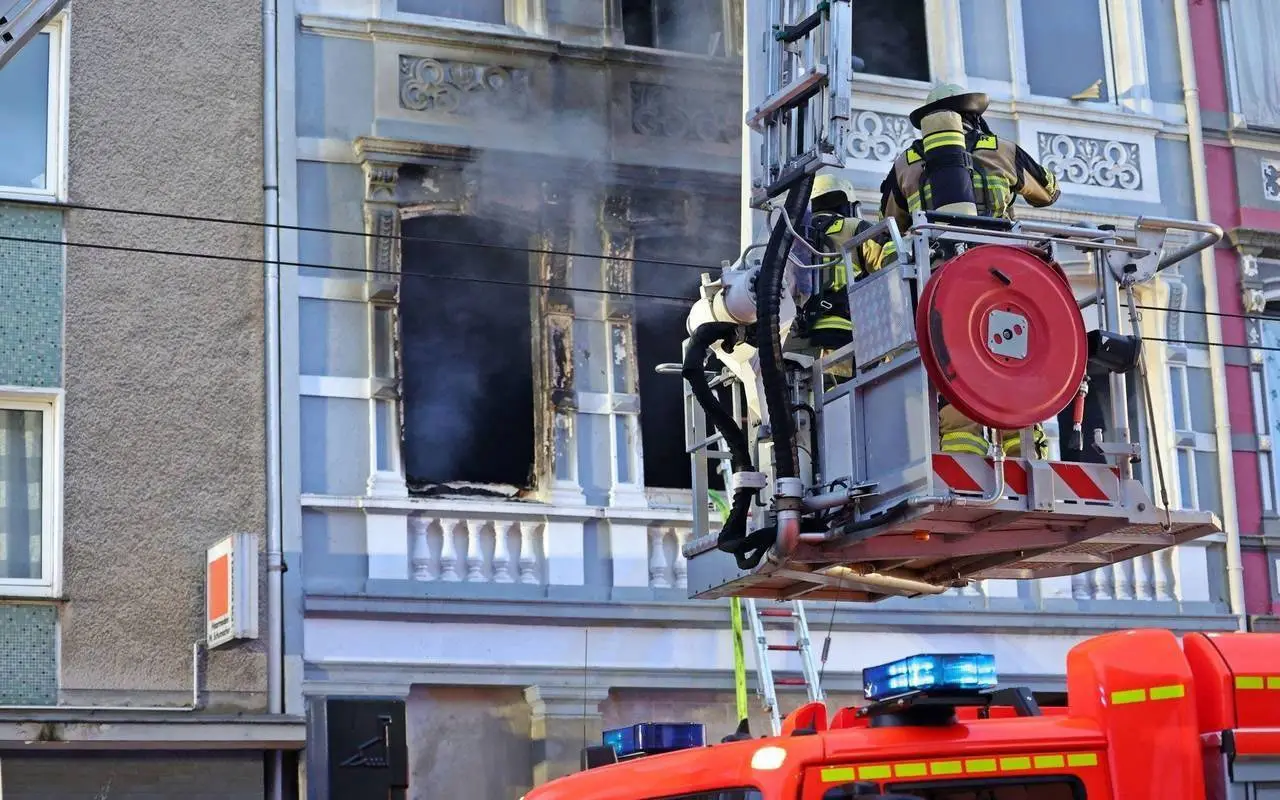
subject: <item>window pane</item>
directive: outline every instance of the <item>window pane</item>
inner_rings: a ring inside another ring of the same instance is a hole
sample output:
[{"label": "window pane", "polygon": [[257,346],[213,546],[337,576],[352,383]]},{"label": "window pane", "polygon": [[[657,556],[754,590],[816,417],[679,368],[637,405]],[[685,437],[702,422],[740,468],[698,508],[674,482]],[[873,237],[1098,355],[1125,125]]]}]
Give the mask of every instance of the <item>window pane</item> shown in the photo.
[{"label": "window pane", "polygon": [[1175,430],[1185,431],[1190,430],[1190,421],[1186,412],[1186,368],[1180,366],[1170,367],[1170,380],[1172,415]]},{"label": "window pane", "polygon": [[43,419],[40,411],[0,409],[0,578],[17,579],[37,579],[41,577],[41,541],[43,514],[42,500],[43,452]]},{"label": "window pane", "polygon": [[925,24],[924,0],[858,0],[853,29],[853,53],[865,62],[863,73],[921,81],[930,81],[928,42]]},{"label": "window pane", "polygon": [[0,104],[4,107],[0,129],[0,185],[28,189],[47,189],[46,169],[48,145],[50,34],[38,34],[0,70]]},{"label": "window pane", "polygon": [[618,483],[623,484],[633,483],[635,479],[631,471],[632,455],[631,437],[629,433],[629,418],[620,415],[614,418],[615,426],[615,440],[617,476]]},{"label": "window pane", "polygon": [[394,377],[394,361],[392,353],[392,318],[390,309],[374,307],[373,311],[374,321],[374,377],[381,378],[389,378]]},{"label": "window pane", "polygon": [[1273,0],[1233,0],[1226,6],[1230,12],[1241,110],[1251,127],[1280,128],[1280,55],[1275,46],[1274,32],[1280,24],[1280,5]]},{"label": "window pane", "polygon": [[[1033,94],[1054,97],[1067,98],[1085,91],[1096,81],[1101,81],[1099,101],[1108,102],[1107,69],[1104,41],[1107,29],[1098,0],[1056,0],[1050,3],[1036,3],[1034,9],[1027,7],[1023,15],[1023,25],[1028,83]],[[1070,53],[1070,58],[1064,58],[1063,53]]]},{"label": "window pane", "polygon": [[723,11],[722,0],[655,0],[656,16],[656,46],[663,49],[708,55],[714,55],[722,52],[723,28]]},{"label": "window pane", "polygon": [[501,24],[505,23],[505,0],[398,0],[398,10],[405,13],[420,14],[472,21]]},{"label": "window pane", "polygon": [[1197,496],[1197,509],[1214,512],[1221,518],[1223,513],[1219,488],[1217,454],[1213,452],[1199,451],[1195,453],[1198,498]]},{"label": "window pane", "polygon": [[1197,499],[1194,487],[1194,468],[1191,450],[1185,449],[1177,449],[1177,468],[1180,490],[1180,509],[1197,509]]}]

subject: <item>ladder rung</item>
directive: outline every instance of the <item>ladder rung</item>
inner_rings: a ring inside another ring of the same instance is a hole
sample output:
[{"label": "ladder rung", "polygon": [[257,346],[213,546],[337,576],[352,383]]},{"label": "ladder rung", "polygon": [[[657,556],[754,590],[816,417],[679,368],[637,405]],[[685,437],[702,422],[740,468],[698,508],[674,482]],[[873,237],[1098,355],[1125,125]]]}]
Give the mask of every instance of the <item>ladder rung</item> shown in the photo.
[{"label": "ladder rung", "polygon": [[759,609],[759,615],[762,617],[793,617],[795,612],[790,609],[770,608]]},{"label": "ladder rung", "polygon": [[801,649],[800,645],[790,644],[770,644],[767,648],[771,651],[778,651],[799,652]]},{"label": "ladder rung", "polygon": [[747,120],[747,126],[761,133],[764,129],[763,122],[777,111],[800,104],[816,93],[827,78],[828,71],[826,65],[817,65],[810,68],[801,76],[762,103],[753,110]]},{"label": "ladder rung", "polygon": [[807,682],[805,678],[799,677],[791,677],[787,678],[775,678],[775,684],[785,686],[807,686]]},{"label": "ladder rung", "polygon": [[821,23],[825,10],[820,8],[799,22],[793,25],[786,26],[775,34],[775,39],[788,44],[799,40],[817,28]]}]

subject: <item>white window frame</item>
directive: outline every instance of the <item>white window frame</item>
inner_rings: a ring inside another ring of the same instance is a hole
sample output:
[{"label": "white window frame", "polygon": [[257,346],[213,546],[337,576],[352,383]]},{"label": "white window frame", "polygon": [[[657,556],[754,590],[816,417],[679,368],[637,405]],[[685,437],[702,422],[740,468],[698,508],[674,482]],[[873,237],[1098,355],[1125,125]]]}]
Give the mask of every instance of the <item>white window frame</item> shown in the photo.
[{"label": "white window frame", "polygon": [[46,189],[0,185],[0,199],[51,203],[65,200],[67,193],[67,163],[69,75],[69,35],[70,21],[69,12],[65,11],[55,17],[38,35],[50,35],[46,156]]},{"label": "white window frame", "polygon": [[[1144,42],[1142,0],[1096,0],[1099,4],[1105,65],[1104,83],[1110,100],[1105,102],[1090,101],[1082,103],[1064,98],[1034,94],[1030,87],[1026,59],[1023,19],[1033,0],[1005,0],[1011,81],[1005,81],[963,76],[964,82],[973,89],[985,91],[995,100],[1023,101],[1043,106],[1054,106],[1096,114],[1117,114],[1132,112],[1150,116],[1158,111],[1149,96],[1146,52]],[[1177,116],[1172,109],[1162,109],[1160,114]],[[1132,93],[1131,97],[1119,98],[1120,93]],[[963,65],[963,46],[958,54]],[[955,0],[943,0],[945,6]]]},{"label": "white window frame", "polygon": [[[724,0],[720,0],[721,20],[721,37],[717,49],[729,55],[718,54],[712,55],[698,52],[668,49],[657,45],[651,47],[628,43],[625,39],[625,31],[622,24],[621,5],[620,0],[607,0],[607,2],[619,2],[614,8],[619,10],[615,29],[618,43],[623,48],[644,52],[668,53],[687,57],[711,59],[731,59],[736,56],[732,51],[733,43],[729,3]],[[650,10],[655,38],[657,37],[657,10],[655,0],[651,0]],[[743,3],[751,0],[738,0]]]},{"label": "white window frame", "polygon": [[42,495],[41,577],[36,579],[20,579],[0,578],[0,597],[19,598],[53,598],[61,595],[63,532],[63,390],[0,386],[0,409],[38,411],[43,414]]}]

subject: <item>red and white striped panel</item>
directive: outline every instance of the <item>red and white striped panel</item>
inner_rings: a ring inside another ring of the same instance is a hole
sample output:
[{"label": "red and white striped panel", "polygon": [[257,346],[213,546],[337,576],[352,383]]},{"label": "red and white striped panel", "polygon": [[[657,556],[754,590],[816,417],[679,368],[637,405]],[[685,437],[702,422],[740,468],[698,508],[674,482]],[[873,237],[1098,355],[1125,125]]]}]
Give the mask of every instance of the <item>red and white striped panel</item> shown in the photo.
[{"label": "red and white striped panel", "polygon": [[[1048,463],[1054,474],[1054,498],[1063,502],[1118,503],[1120,499],[1119,469],[1108,465],[1070,463],[1053,461]],[[934,453],[933,458],[933,469],[936,480],[945,487],[958,492],[978,494],[986,494],[994,489],[995,475],[993,460],[978,455]],[[1025,462],[1021,459],[1007,459],[1005,463],[1006,497],[1023,497],[1028,493],[1029,473]]]}]

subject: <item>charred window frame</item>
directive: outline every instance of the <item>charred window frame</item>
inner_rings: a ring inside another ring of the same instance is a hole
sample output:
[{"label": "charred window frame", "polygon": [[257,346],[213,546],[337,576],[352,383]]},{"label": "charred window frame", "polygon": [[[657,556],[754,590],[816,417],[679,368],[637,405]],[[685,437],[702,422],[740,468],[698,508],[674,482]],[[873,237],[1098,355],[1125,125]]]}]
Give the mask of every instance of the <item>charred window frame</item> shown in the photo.
[{"label": "charred window frame", "polygon": [[[477,484],[507,495],[535,488],[535,390],[536,358],[532,350],[538,298],[532,280],[534,268],[528,250],[531,232],[506,223],[459,215],[422,215],[402,220],[401,273],[397,305],[401,427],[400,448],[405,480],[412,495],[477,490]],[[389,357],[384,348],[374,348],[378,361]]]},{"label": "charred window frame", "polygon": [[625,44],[634,47],[675,51],[711,56],[728,56],[728,11],[724,0],[619,0],[620,24]]}]

